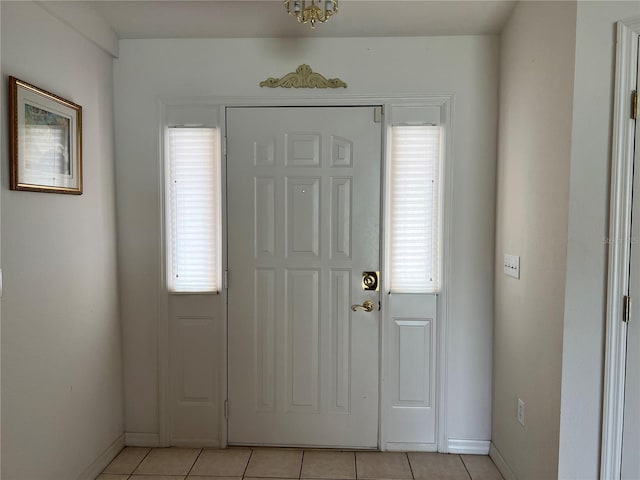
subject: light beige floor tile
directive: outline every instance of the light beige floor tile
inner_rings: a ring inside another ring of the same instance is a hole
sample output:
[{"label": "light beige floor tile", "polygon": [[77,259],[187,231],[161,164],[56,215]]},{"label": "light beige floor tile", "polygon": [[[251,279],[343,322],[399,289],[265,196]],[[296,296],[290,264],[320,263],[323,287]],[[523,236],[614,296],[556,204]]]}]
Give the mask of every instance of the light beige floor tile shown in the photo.
[{"label": "light beige floor tile", "polygon": [[389,452],[356,452],[356,457],[357,479],[364,479],[391,480],[412,480],[411,470],[405,453]]},{"label": "light beige floor tile", "polygon": [[283,449],[257,449],[253,451],[249,464],[245,473],[245,477],[266,478],[299,478],[302,461],[303,452],[301,450]]},{"label": "light beige floor tile", "polygon": [[129,475],[127,474],[101,474],[95,479],[98,480],[125,480],[129,479]]},{"label": "light beige floor tile", "polygon": [[355,479],[355,457],[354,453],[350,452],[309,451],[305,451],[303,460],[301,477],[307,479]]},{"label": "light beige floor tile", "polygon": [[104,470],[103,473],[118,474],[131,474],[149,452],[151,448],[125,447],[118,455]]},{"label": "light beige floor tile", "polygon": [[415,480],[469,480],[470,478],[466,469],[459,455],[455,455],[432,453],[409,453],[408,455]]},{"label": "light beige floor tile", "polygon": [[462,459],[467,469],[471,476],[472,480],[504,480],[492,460],[488,456],[480,455],[461,455]]},{"label": "light beige floor tile", "polygon": [[200,452],[200,449],[178,448],[160,448],[156,449],[152,449],[135,471],[136,475],[180,475],[184,476],[188,474]]},{"label": "light beige floor tile", "polygon": [[204,449],[199,457],[190,473],[194,475],[225,477],[242,477],[244,473],[251,454],[251,449]]}]

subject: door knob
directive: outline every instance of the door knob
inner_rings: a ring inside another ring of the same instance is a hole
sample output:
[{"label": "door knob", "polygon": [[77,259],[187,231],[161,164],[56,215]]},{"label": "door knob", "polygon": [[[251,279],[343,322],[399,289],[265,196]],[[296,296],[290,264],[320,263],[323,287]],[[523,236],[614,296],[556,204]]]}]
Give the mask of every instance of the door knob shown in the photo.
[{"label": "door knob", "polygon": [[373,311],[374,307],[374,303],[372,301],[366,300],[368,301],[364,301],[361,305],[356,304],[351,306],[351,310],[353,311],[362,310],[366,312],[370,312]]}]

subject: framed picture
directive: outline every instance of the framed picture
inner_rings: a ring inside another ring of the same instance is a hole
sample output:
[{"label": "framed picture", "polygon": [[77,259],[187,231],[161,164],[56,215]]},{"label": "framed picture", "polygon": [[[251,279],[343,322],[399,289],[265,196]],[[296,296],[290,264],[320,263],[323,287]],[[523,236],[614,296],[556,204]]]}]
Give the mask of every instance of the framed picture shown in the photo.
[{"label": "framed picture", "polygon": [[82,194],[82,107],[76,104],[13,77],[9,77],[10,153],[10,189],[15,190],[73,194]]}]

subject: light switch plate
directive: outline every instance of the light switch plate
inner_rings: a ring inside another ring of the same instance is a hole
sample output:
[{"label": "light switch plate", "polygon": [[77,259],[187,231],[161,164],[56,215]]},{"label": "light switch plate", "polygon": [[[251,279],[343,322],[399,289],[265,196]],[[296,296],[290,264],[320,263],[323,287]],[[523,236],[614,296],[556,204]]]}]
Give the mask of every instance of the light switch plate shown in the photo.
[{"label": "light switch plate", "polygon": [[525,403],[522,399],[518,398],[517,401],[517,420],[524,428],[525,424]]},{"label": "light switch plate", "polygon": [[503,263],[504,267],[504,274],[512,277],[516,279],[520,279],[520,257],[515,255],[505,254]]}]

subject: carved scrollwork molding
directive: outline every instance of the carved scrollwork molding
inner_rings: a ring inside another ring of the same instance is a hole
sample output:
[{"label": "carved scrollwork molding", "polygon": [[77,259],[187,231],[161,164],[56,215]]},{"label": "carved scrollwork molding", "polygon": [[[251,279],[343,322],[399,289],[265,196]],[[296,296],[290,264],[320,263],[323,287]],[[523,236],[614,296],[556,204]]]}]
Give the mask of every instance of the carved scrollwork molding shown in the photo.
[{"label": "carved scrollwork molding", "polygon": [[260,87],[279,88],[277,87],[286,88],[346,88],[347,84],[339,78],[327,78],[320,74],[313,71],[309,65],[303,64],[297,68],[295,72],[291,72],[280,78],[271,77],[259,83]]}]

